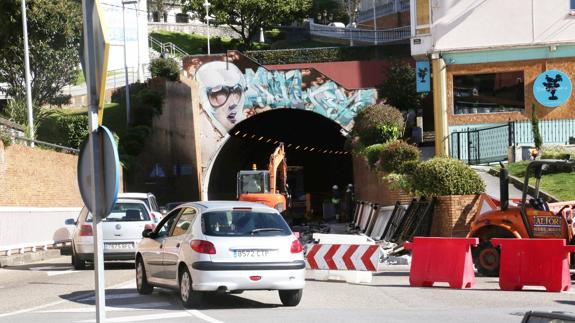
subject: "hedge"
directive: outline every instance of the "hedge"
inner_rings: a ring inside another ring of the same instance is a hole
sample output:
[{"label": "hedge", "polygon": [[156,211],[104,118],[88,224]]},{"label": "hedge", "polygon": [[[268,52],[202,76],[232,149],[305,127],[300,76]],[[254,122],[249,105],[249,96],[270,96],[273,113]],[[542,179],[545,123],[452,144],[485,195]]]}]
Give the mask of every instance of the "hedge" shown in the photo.
[{"label": "hedge", "polygon": [[393,107],[383,104],[375,104],[367,107],[359,112],[354,119],[354,126],[352,130],[353,134],[359,137],[360,142],[365,146],[381,143],[385,143],[400,138],[404,129],[404,121],[403,116],[400,111]]},{"label": "hedge", "polygon": [[303,63],[312,63],[342,61],[367,60],[379,60],[391,57],[410,57],[410,49],[408,45],[391,45],[386,47],[378,46],[331,47],[315,48],[293,49],[270,50],[260,51],[247,51],[243,54],[262,65],[290,64]]},{"label": "hedge", "polygon": [[437,157],[423,162],[418,165],[413,175],[413,187],[421,195],[430,197],[434,196],[455,195],[467,195],[480,193],[485,191],[485,184],[478,174],[463,162],[455,159]]},{"label": "hedge", "polygon": [[416,147],[400,140],[395,140],[386,144],[381,151],[379,156],[379,164],[382,171],[389,173],[409,173],[413,171],[414,165],[411,163],[406,165],[407,162],[417,162],[420,157],[420,150]]}]

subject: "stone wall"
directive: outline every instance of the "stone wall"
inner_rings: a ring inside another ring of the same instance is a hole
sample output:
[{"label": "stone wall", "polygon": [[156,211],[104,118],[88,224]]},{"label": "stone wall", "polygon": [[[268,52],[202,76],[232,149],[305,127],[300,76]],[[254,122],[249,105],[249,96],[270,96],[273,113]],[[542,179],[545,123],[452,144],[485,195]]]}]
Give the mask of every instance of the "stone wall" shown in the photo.
[{"label": "stone wall", "polygon": [[78,156],[19,145],[11,145],[5,148],[0,140],[0,206],[6,207],[10,206],[57,207],[79,207],[83,205],[77,182],[77,166]]},{"label": "stone wall", "polygon": [[[554,69],[562,71],[568,75],[573,81],[575,78],[575,59],[571,58],[562,58],[560,59],[530,60],[526,61],[507,62],[483,64],[453,65],[448,65],[447,80],[448,125],[460,125],[467,124],[507,122],[509,120],[523,120],[530,119],[532,103],[536,104],[539,118],[544,119],[552,119],[575,118],[575,95],[572,95],[566,103],[559,107],[555,108],[549,108],[538,104],[534,97],[533,90],[533,84],[538,75],[546,70]],[[524,98],[525,110],[521,112],[491,113],[477,114],[467,114],[455,115],[453,101],[453,76],[465,74],[478,74],[504,72],[510,72],[513,71],[524,71]]]}]

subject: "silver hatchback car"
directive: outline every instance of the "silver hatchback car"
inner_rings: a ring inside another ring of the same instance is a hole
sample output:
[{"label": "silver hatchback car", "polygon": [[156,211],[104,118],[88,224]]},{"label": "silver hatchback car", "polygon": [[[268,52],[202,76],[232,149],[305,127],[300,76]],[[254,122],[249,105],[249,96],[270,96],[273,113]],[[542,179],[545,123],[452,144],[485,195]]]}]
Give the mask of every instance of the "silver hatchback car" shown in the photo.
[{"label": "silver hatchback car", "polygon": [[274,209],[261,204],[235,201],[208,201],[188,203],[179,206],[164,217],[154,230],[147,229],[142,233],[144,237],[138,246],[136,257],[136,279],[138,292],[142,294],[150,294],[155,286],[175,289],[179,290],[184,307],[192,307],[201,302],[205,291],[239,293],[245,290],[278,290],[281,302],[286,306],[296,306],[300,302],[305,282],[305,265],[302,247],[281,215]]}]

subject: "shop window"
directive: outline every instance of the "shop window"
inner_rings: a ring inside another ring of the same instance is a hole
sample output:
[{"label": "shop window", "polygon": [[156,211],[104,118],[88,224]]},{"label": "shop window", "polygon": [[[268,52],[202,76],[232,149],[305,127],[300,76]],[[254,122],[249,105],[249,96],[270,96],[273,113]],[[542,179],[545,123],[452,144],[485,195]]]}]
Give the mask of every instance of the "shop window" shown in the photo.
[{"label": "shop window", "polygon": [[459,75],[453,75],[453,82],[454,114],[461,114],[494,113],[524,111],[524,74],[521,70],[512,72],[481,74]]}]

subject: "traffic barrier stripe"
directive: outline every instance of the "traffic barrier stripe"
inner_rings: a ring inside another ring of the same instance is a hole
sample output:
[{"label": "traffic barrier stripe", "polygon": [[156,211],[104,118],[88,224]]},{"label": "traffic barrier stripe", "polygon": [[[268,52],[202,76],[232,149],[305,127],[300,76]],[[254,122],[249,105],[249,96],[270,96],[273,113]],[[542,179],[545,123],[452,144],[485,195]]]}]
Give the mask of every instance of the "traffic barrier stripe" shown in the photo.
[{"label": "traffic barrier stripe", "polygon": [[345,270],[368,271],[376,271],[380,256],[379,246],[375,245],[363,245],[317,244],[311,248],[306,257],[307,269],[332,270]]}]

